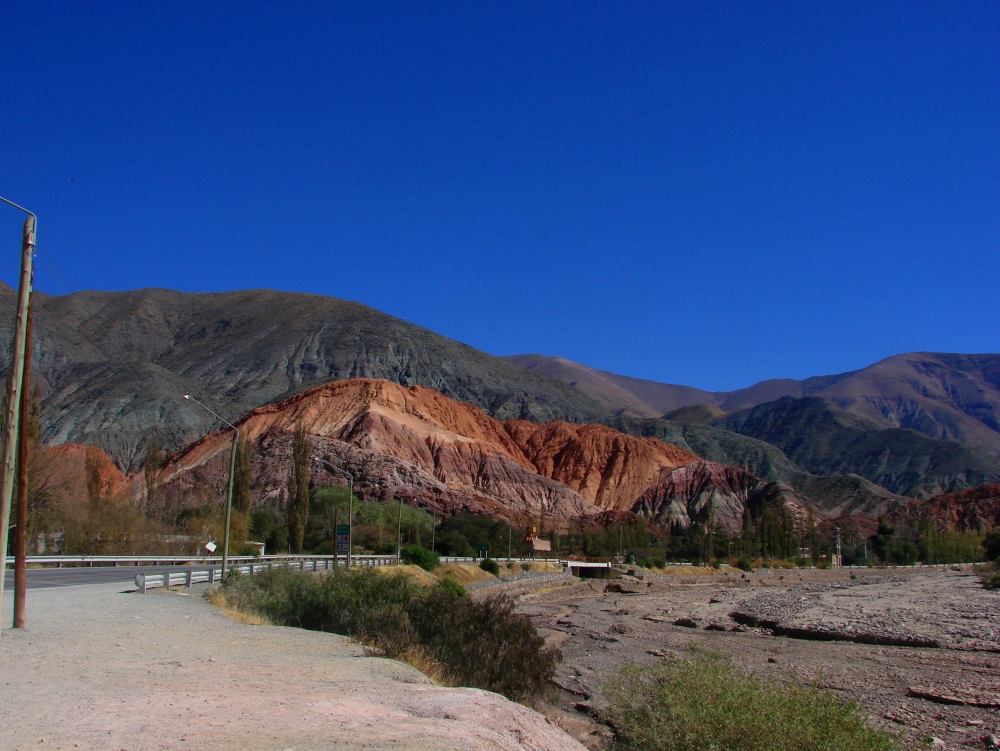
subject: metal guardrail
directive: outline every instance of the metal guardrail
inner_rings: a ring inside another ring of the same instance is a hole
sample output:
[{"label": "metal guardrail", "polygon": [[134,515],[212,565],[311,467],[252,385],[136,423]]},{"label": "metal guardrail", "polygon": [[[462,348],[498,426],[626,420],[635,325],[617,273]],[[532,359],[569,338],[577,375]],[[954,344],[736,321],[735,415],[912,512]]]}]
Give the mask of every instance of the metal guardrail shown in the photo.
[{"label": "metal guardrail", "polygon": [[[169,565],[186,565],[222,563],[222,556],[179,555],[175,556],[100,556],[96,555],[82,556],[58,555],[54,556],[26,556],[26,564],[53,565],[60,568],[64,565],[107,566]],[[229,560],[232,564],[267,561],[284,561],[308,559],[323,560],[332,560],[335,556],[327,555],[267,555],[265,556],[230,556]],[[13,567],[13,559],[8,559],[8,567]],[[352,556],[353,559],[365,556]],[[340,559],[345,559],[341,554]]]},{"label": "metal guardrail", "polygon": [[[206,569],[191,568],[185,571],[171,572],[167,571],[149,574],[136,574],[135,581],[137,586],[144,594],[148,589],[178,586],[190,587],[199,583],[213,583],[221,580],[221,566],[211,566]],[[302,572],[317,572],[331,570],[336,564],[333,556],[304,556],[297,559],[289,559],[286,555],[283,559],[241,564],[231,564],[230,569],[244,575],[254,575],[275,568],[288,568]],[[352,556],[352,565],[368,567],[392,565],[396,563],[396,556]]]},{"label": "metal guardrail", "polygon": [[[223,562],[221,556],[180,555],[174,556],[111,556],[89,555],[80,556],[64,555],[42,556],[26,556],[26,564],[62,566],[66,565],[97,566],[179,565],[203,565]],[[333,560],[336,556],[328,555],[277,555],[251,556],[230,556],[229,560],[233,565],[266,562],[313,560]],[[473,557],[451,556],[440,556],[441,563],[477,563],[480,559]],[[557,559],[504,558],[494,558],[499,562],[513,561],[556,562],[565,564],[565,560]],[[396,555],[367,555],[351,554],[351,560],[389,559],[396,560]],[[342,554],[336,557],[338,561],[345,562],[346,555]],[[10,557],[7,566],[13,568],[14,560]]]}]

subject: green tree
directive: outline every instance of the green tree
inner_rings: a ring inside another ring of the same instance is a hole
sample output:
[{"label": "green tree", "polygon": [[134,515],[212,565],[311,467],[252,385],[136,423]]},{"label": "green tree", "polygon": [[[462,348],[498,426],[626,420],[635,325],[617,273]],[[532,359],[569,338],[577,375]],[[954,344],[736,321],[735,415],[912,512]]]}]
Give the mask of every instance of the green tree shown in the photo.
[{"label": "green tree", "polygon": [[647,522],[645,518],[639,515],[636,522],[636,547],[643,549],[650,547],[650,536]]},{"label": "green tree", "polygon": [[248,513],[251,502],[251,458],[252,448],[250,442],[242,439],[237,446],[236,459],[234,470],[234,479],[233,500],[234,508],[241,513]]},{"label": "green tree", "polygon": [[309,503],[309,459],[310,449],[301,421],[295,425],[292,448],[292,468],[287,485],[287,508],[286,512],[290,539],[291,553],[301,553],[308,519]]},{"label": "green tree", "polygon": [[810,507],[808,518],[808,538],[812,561],[814,565],[818,564],[820,557],[819,541],[815,523],[815,519],[811,508]]},{"label": "green tree", "polygon": [[163,460],[163,455],[157,437],[153,436],[147,444],[143,467],[144,484],[146,493],[146,502],[148,506],[154,505],[157,499],[159,487],[158,479]]}]

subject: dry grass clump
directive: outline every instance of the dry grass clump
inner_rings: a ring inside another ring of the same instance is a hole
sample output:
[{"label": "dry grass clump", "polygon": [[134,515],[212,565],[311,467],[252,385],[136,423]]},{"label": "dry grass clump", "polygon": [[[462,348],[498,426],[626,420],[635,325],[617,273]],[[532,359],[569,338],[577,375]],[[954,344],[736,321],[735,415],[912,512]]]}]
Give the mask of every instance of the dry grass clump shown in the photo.
[{"label": "dry grass clump", "polygon": [[242,624],[255,626],[274,625],[270,619],[258,612],[240,610],[230,603],[221,587],[215,587],[208,590],[205,594],[205,598],[208,602],[221,610],[224,615]]},{"label": "dry grass clump", "polygon": [[447,579],[462,585],[494,578],[489,574],[478,567],[478,565],[469,563],[450,563],[446,564],[442,564],[434,570],[433,575],[440,580]]},{"label": "dry grass clump", "polygon": [[438,583],[438,579],[432,574],[416,565],[410,564],[404,564],[402,565],[379,566],[372,569],[383,575],[390,576],[400,574],[406,577],[414,584],[420,586],[433,586]]},{"label": "dry grass clump", "polygon": [[692,660],[666,658],[651,669],[632,665],[622,668],[606,681],[603,690],[609,705],[600,718],[616,730],[617,747],[623,751],[892,751],[897,748],[895,736],[872,727],[866,714],[856,704],[799,684],[760,680],[737,670],[722,655],[696,651]]}]

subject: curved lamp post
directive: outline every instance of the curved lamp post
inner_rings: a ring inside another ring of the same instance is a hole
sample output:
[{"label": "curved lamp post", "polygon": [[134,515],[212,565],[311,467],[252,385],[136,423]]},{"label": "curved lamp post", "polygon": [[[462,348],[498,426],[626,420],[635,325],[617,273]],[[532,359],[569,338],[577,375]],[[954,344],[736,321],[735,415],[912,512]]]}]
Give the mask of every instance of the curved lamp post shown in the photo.
[{"label": "curved lamp post", "polygon": [[31,297],[33,253],[36,240],[37,219],[34,213],[0,196],[0,201],[29,215],[23,226],[21,269],[18,297],[18,311],[13,342],[11,366],[8,376],[2,475],[0,482],[0,628],[2,628],[2,607],[6,565],[10,513],[13,493],[14,473],[19,431],[20,404],[23,388],[28,306]]},{"label": "curved lamp post", "polygon": [[223,547],[222,577],[225,578],[227,572],[230,536],[230,529],[235,463],[239,437],[239,429],[230,423],[208,407],[190,395],[185,394],[184,398],[197,404],[226,425],[234,431],[233,449],[231,455],[225,522],[225,527]]}]

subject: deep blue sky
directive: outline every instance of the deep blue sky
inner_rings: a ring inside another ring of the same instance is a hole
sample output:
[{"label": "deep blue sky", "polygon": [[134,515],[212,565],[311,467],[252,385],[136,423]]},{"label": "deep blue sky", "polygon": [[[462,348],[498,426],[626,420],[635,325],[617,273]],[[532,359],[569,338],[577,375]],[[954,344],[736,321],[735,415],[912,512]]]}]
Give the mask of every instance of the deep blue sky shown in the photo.
[{"label": "deep blue sky", "polygon": [[[733,389],[768,377],[798,377],[849,370],[906,350],[1000,352],[997,280],[1000,276],[1000,3],[992,2],[692,3],[445,3],[54,2],[7,0],[0,7],[0,193],[40,214],[39,241],[75,290],[165,287],[197,292],[262,287],[320,293],[362,302],[498,355],[542,351],[629,375],[714,389]],[[14,283],[21,217],[0,209],[0,279]],[[36,282],[46,292],[66,291],[42,264]]]}]

